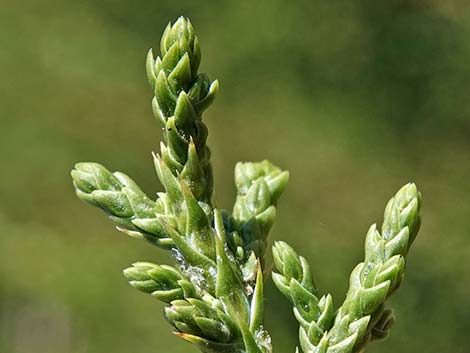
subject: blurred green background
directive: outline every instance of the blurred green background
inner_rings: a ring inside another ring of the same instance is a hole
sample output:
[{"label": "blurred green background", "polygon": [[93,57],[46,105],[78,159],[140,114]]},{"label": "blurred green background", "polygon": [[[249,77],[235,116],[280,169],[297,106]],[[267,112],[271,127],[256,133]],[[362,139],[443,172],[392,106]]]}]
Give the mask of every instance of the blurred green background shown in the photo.
[{"label": "blurred green background", "polygon": [[[161,134],[159,123],[152,117],[143,61],[149,47],[158,48],[158,39],[167,22],[182,14],[190,17],[199,35],[203,51],[202,69],[222,84],[217,102],[204,116],[209,128],[216,182],[215,203],[229,209],[234,199],[233,168],[235,161],[269,159],[291,172],[290,184],[282,198],[271,239],[286,239],[310,260],[320,288],[333,294],[337,306],[343,299],[351,269],[361,259],[363,238],[370,223],[381,221],[384,204],[402,184],[414,180],[424,194],[423,228],[409,258],[407,276],[403,288],[392,300],[398,320],[387,342],[371,344],[368,353],[469,352],[466,336],[470,329],[470,32],[470,6],[467,0],[260,1],[34,0],[2,0],[0,15],[0,117],[1,121],[0,156],[0,353],[196,352],[194,348],[173,337],[161,314],[163,305],[128,286],[120,271],[136,260],[170,261],[167,254],[119,234],[98,210],[83,205],[73,193],[69,172],[76,161],[97,161],[133,176],[151,196],[159,189],[149,152],[157,149]],[[294,352],[298,330],[287,302],[268,285],[266,325],[271,331],[276,353]]]}]

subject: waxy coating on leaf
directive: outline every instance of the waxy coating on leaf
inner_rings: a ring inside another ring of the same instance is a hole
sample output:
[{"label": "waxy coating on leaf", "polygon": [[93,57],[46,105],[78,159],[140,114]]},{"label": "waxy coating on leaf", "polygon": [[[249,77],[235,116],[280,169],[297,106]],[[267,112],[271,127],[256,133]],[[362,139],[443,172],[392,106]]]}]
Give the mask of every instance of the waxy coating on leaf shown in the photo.
[{"label": "waxy coating on leaf", "polygon": [[385,338],[395,320],[392,311],[384,308],[385,301],[400,285],[403,278],[405,267],[405,257],[418,232],[421,221],[419,213],[421,205],[421,195],[414,184],[407,184],[399,190],[389,202],[385,210],[381,234],[374,223],[370,228],[365,239],[365,260],[352,271],[350,279],[350,287],[344,302],[337,312],[333,313],[330,295],[318,299],[309,268],[304,258],[298,256],[290,246],[282,242],[277,242],[273,248],[274,262],[278,273],[273,273],[273,279],[278,289],[291,300],[294,306],[294,314],[300,325],[299,337],[302,350],[306,353],[344,353],[361,352],[370,340]]}]

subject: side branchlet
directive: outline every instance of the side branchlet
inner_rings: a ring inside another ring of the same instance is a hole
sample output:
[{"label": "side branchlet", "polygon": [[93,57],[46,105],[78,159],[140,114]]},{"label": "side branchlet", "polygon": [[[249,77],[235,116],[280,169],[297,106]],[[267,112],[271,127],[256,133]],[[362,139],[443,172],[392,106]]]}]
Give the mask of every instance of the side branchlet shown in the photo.
[{"label": "side branchlet", "polygon": [[362,352],[369,341],[385,338],[395,320],[391,309],[385,308],[385,303],[389,296],[399,288],[404,275],[406,255],[418,232],[421,221],[419,213],[421,204],[421,195],[414,184],[407,184],[390,200],[385,210],[381,233],[375,224],[370,227],[365,239],[365,260],[355,267],[350,276],[350,286],[343,304],[334,313],[331,296],[327,294],[320,298],[314,285],[309,267],[305,259],[297,254],[288,244],[280,242],[275,244],[273,252],[277,273],[273,273],[273,279],[278,289],[293,303],[295,316],[300,325],[299,334],[301,348],[306,353],[355,353]]}]

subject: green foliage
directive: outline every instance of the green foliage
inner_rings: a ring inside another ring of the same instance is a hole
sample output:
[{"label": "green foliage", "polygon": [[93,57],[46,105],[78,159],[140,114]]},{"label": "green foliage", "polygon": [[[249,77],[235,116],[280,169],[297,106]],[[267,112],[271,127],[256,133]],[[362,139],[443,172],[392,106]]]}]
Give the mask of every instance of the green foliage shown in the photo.
[{"label": "green foliage", "polygon": [[238,195],[233,214],[211,207],[211,196],[213,183],[209,149],[206,145],[207,129],[202,120],[202,113],[212,102],[218,89],[218,82],[209,80],[207,74],[197,74],[201,56],[199,43],[189,20],[181,17],[173,25],[169,24],[161,39],[161,57],[154,58],[151,49],[147,57],[147,73],[150,85],[155,95],[152,104],[154,114],[164,125],[164,138],[159,155],[154,154],[155,169],[165,192],[159,193],[156,201],[151,200],[129,177],[119,172],[112,173],[97,163],[78,163],[71,173],[78,197],[84,201],[105,211],[119,230],[133,237],[142,238],[161,248],[171,249],[178,268],[144,262],[137,263],[123,271],[131,285],[167,304],[164,315],[174,327],[178,336],[196,345],[204,352],[258,353],[271,351],[269,336],[262,327],[263,307],[263,293],[262,256],[265,252],[267,235],[274,221],[276,203],[287,183],[289,175],[267,161],[237,165],[235,175]]},{"label": "green foliage", "polygon": [[[271,338],[263,326],[264,295],[263,272],[267,237],[276,216],[276,204],[287,184],[290,175],[268,161],[238,163],[235,169],[236,200],[232,213],[213,207],[211,201],[213,181],[209,149],[206,144],[208,131],[201,114],[211,105],[218,90],[218,81],[210,81],[207,75],[198,73],[201,56],[199,41],[189,20],[181,17],[172,25],[167,26],[161,40],[161,57],[154,58],[152,50],[148,52],[146,64],[147,76],[154,95],[152,106],[155,117],[164,125],[164,135],[159,154],[153,154],[157,176],[164,188],[155,201],[149,198],[133,180],[121,172],[112,172],[97,163],[77,163],[71,174],[77,195],[82,200],[105,211],[118,230],[130,236],[143,239],[161,248],[171,250],[177,267],[139,262],[123,271],[132,286],[166,304],[163,314],[175,329],[175,334],[207,353],[272,353]],[[273,273],[273,279],[280,291],[292,301],[296,318],[300,324],[300,344],[305,353],[340,353],[361,352],[368,341],[385,337],[394,319],[390,310],[384,308],[384,302],[399,286],[403,277],[406,254],[419,229],[420,195],[413,183],[402,188],[388,204],[381,233],[372,225],[366,239],[365,260],[352,271],[349,292],[342,306],[335,312],[330,294],[320,297],[313,281],[308,263],[286,244],[280,241],[274,245],[274,260],[278,273]]]},{"label": "green foliage", "polygon": [[385,338],[394,320],[393,313],[384,306],[386,300],[400,285],[404,275],[406,255],[419,230],[420,218],[421,195],[414,184],[407,184],[390,200],[385,210],[381,234],[375,224],[370,227],[365,240],[365,260],[355,267],[351,274],[349,290],[343,303],[337,311],[333,310],[332,297],[328,294],[319,298],[318,291],[314,285],[311,272],[307,261],[296,253],[290,246],[282,242],[276,243],[273,249],[274,259],[278,273],[273,273],[273,280],[278,288],[294,305],[294,314],[300,325],[299,334],[302,350],[307,353],[339,353],[362,352],[366,344],[372,340]]}]

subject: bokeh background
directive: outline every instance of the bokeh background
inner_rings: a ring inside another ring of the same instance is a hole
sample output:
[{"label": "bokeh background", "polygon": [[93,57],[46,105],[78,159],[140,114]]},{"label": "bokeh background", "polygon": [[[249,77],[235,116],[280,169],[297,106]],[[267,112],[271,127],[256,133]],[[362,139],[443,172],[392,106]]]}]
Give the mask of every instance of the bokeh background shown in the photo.
[{"label": "bokeh background", "polygon": [[[157,149],[162,132],[150,109],[151,94],[145,79],[144,60],[148,47],[156,47],[166,23],[180,15],[189,15],[202,41],[203,56],[202,69],[221,82],[220,96],[205,116],[210,132],[216,181],[215,201],[219,207],[230,208],[234,199],[233,168],[235,161],[269,159],[291,172],[291,181],[280,203],[278,217],[270,239],[286,239],[311,261],[319,288],[332,293],[338,305],[344,297],[350,271],[361,258],[363,238],[370,223],[381,221],[384,204],[403,183],[415,181],[424,194],[423,228],[409,256],[407,275],[403,288],[392,300],[398,320],[387,343],[370,344],[369,352],[467,353],[470,319],[470,6],[467,0],[258,1],[36,0],[2,0],[0,15],[0,179],[0,353],[197,352],[194,348],[173,337],[162,315],[162,304],[128,286],[120,271],[136,260],[170,261],[167,254],[119,234],[100,212],[81,203],[74,195],[69,173],[76,161],[96,161],[129,174],[152,196],[159,190],[149,152]],[[277,353],[293,352],[297,341],[297,327],[287,302],[269,284],[266,321]]]}]

